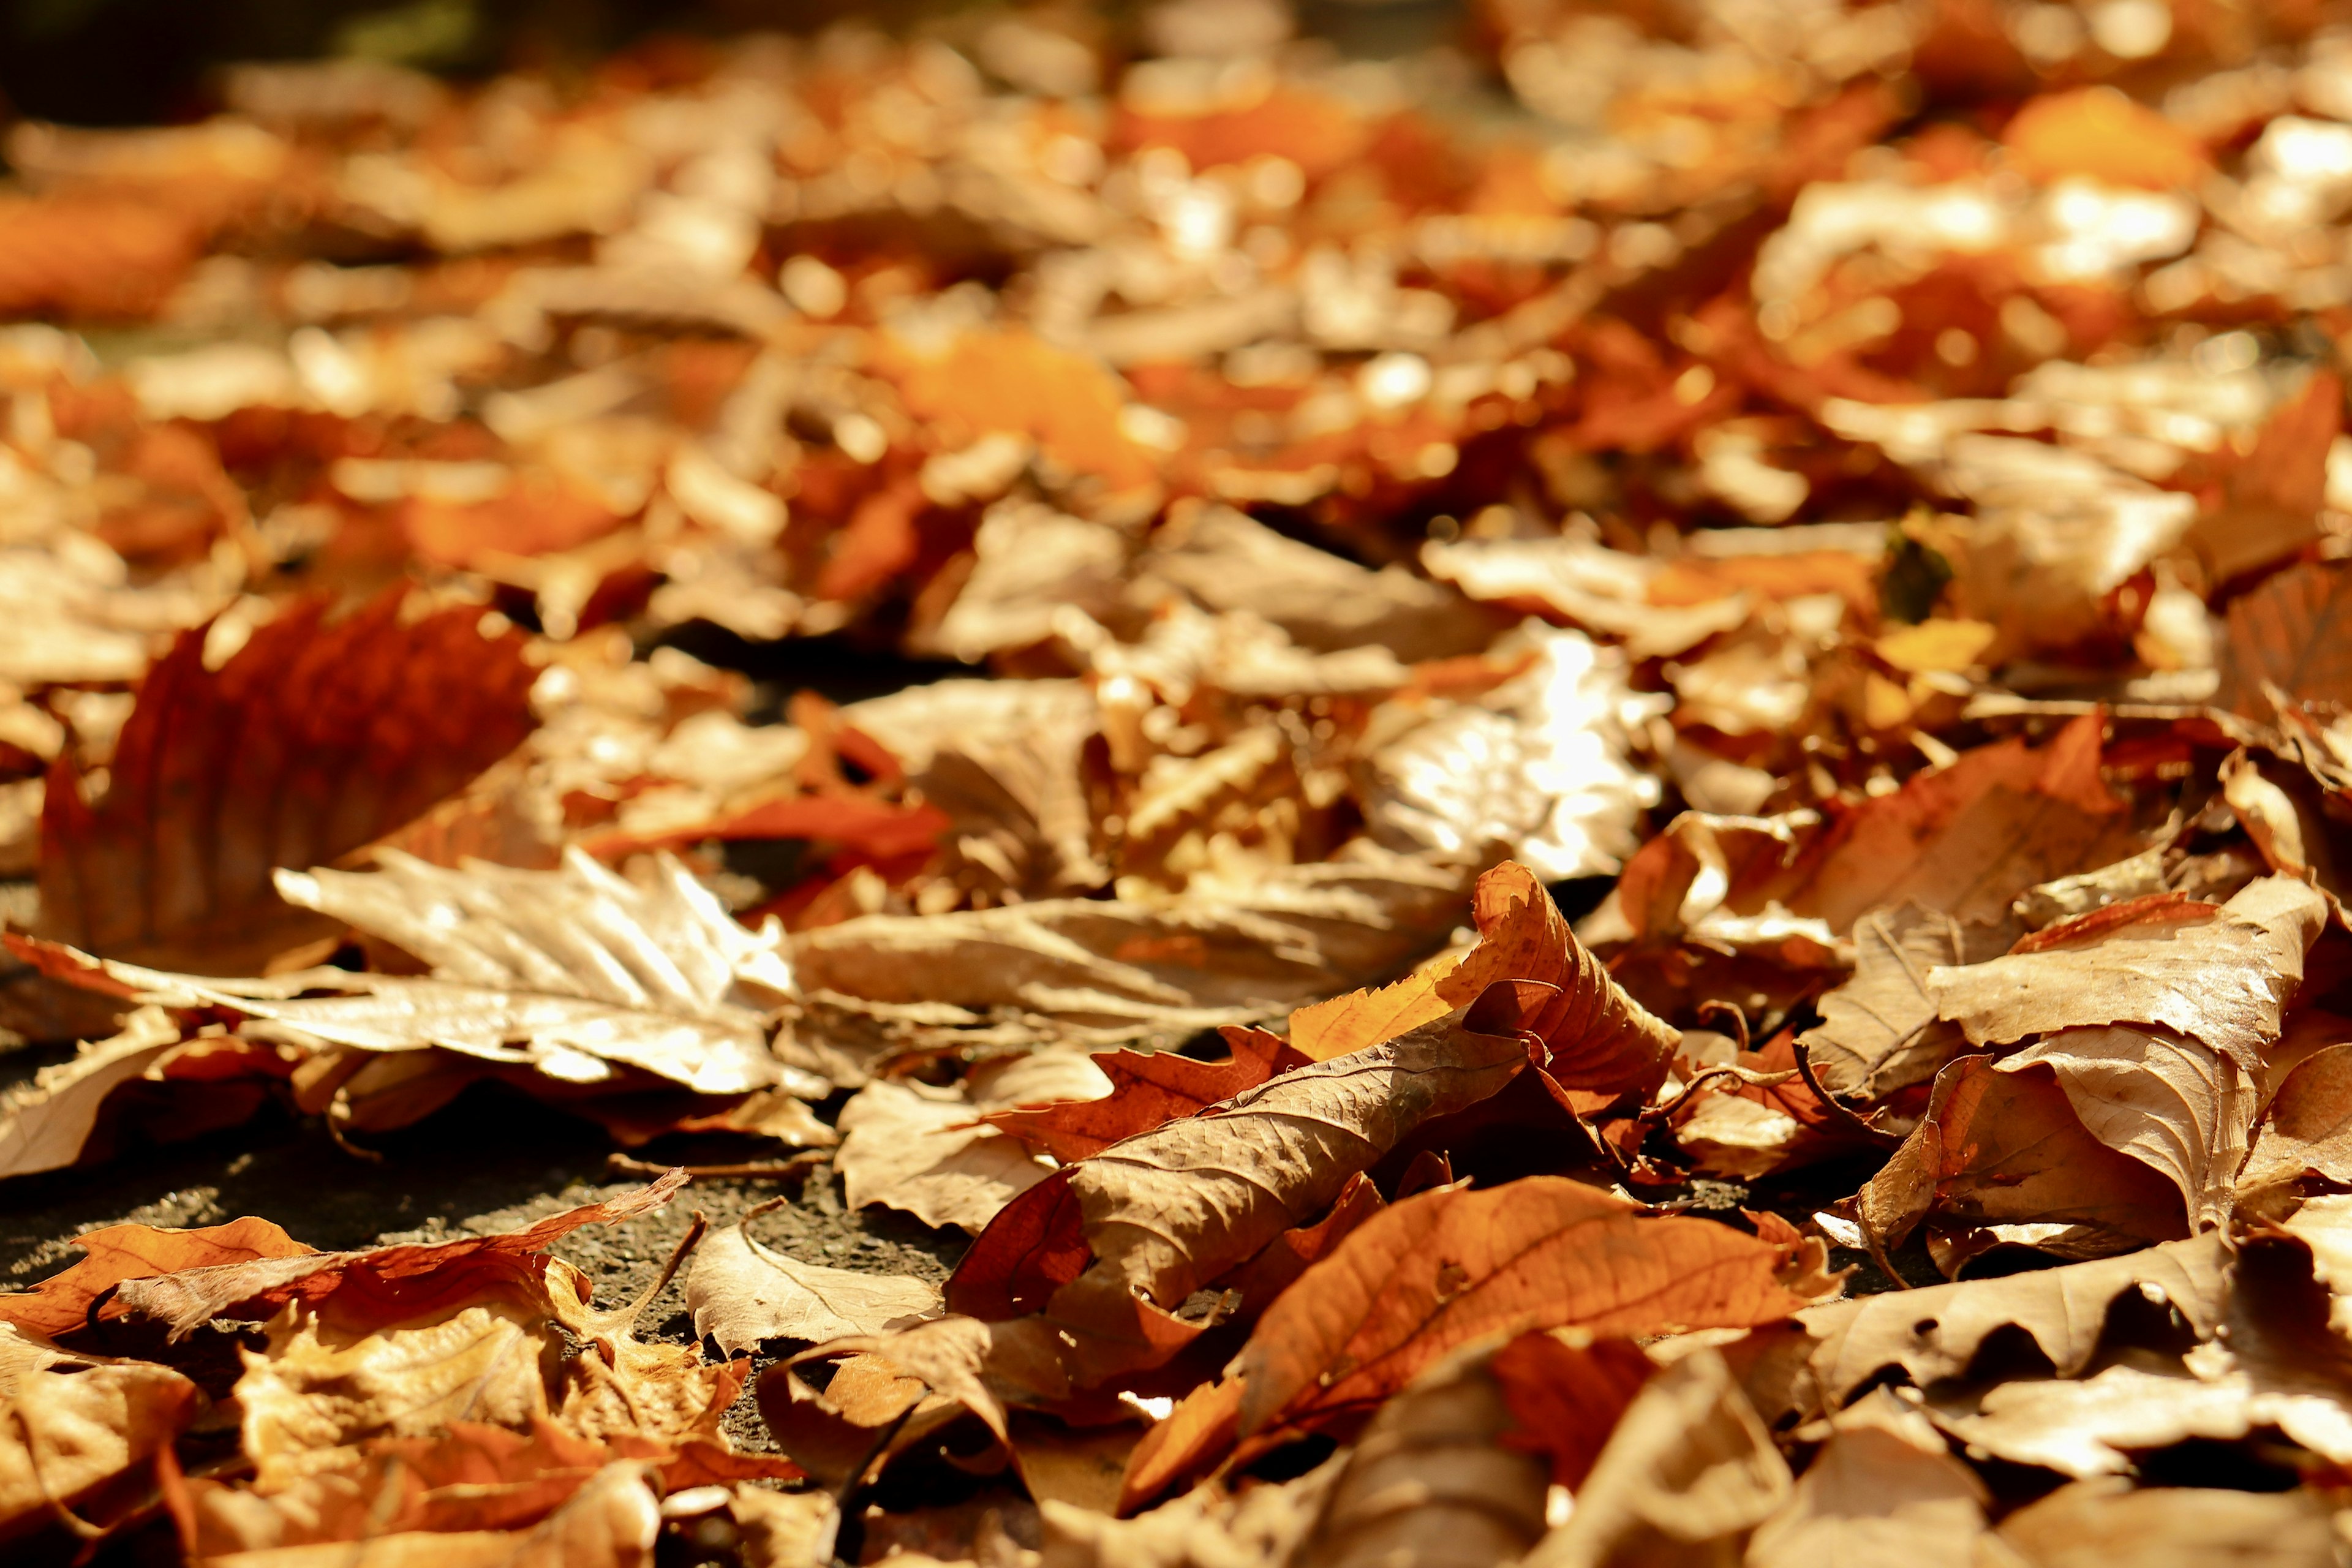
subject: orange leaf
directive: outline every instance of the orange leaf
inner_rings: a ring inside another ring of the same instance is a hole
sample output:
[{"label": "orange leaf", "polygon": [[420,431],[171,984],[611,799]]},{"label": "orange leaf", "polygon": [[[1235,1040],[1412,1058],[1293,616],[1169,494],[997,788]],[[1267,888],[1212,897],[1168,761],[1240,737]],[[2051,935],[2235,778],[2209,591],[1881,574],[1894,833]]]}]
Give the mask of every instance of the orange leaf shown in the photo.
[{"label": "orange leaf", "polygon": [[1528,1014],[1515,1026],[1541,1037],[1552,1051],[1549,1072],[1565,1088],[1609,1092],[1648,1091],[1664,1077],[1678,1036],[1627,995],[1577,941],[1541,882],[1523,865],[1507,861],[1480,877],[1473,908],[1481,941],[1450,970],[1429,969],[1386,987],[1351,993],[1294,1013],[1291,1044],[1312,1059],[1328,1060],[1389,1038],[1476,1001],[1492,985],[1507,981],[1535,982],[1540,992],[1527,994]]},{"label": "orange leaf", "polygon": [[1119,1141],[1205,1109],[1254,1087],[1300,1061],[1299,1055],[1279,1037],[1261,1030],[1229,1027],[1222,1032],[1233,1054],[1223,1062],[1200,1062],[1172,1052],[1109,1051],[1094,1054],[1093,1060],[1112,1081],[1108,1094],[1093,1100],[1021,1107],[990,1113],[979,1118],[1067,1163],[1090,1156]]},{"label": "orange leaf", "polygon": [[1450,1351],[1488,1335],[1573,1326],[1598,1335],[1628,1336],[1764,1323],[1811,1304],[1775,1277],[1789,1260],[1785,1249],[1709,1220],[1645,1217],[1628,1201],[1565,1178],[1536,1176],[1482,1191],[1442,1188],[1402,1202],[1362,1225],[1270,1309],[1235,1364],[1244,1386],[1237,1429],[1242,1435],[1384,1399]]},{"label": "orange leaf", "polygon": [[479,609],[457,607],[402,626],[397,594],[331,626],[319,600],[290,605],[215,672],[204,667],[205,629],[185,632],[147,677],[116,746],[104,798],[86,804],[79,772],[68,754],[50,770],[42,824],[40,933],[94,953],[188,973],[251,973],[285,949],[337,926],[281,901],[271,871],[326,865],[401,826],[514,749],[535,725],[527,697],[533,677],[518,632],[483,636]]},{"label": "orange leaf", "polygon": [[[294,1240],[274,1223],[249,1215],[215,1226],[180,1230],[125,1223],[89,1231],[73,1239],[85,1254],[82,1259],[21,1295],[0,1296],[0,1320],[32,1333],[53,1337],[85,1324],[93,1305],[124,1281],[214,1267],[232,1267],[251,1262],[319,1256],[316,1249]],[[101,1317],[120,1317],[126,1309],[110,1298],[100,1310]]]}]

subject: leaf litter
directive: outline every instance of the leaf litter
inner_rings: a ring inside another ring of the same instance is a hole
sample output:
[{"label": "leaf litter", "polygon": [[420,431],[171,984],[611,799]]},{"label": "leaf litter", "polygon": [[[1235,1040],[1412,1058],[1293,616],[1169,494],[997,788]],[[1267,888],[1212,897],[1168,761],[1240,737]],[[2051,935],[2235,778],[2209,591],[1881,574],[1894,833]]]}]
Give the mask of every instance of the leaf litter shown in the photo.
[{"label": "leaf litter", "polygon": [[336,1563],[1309,1568],[1340,1564],[2339,1562],[2352,1535],[2352,653],[2347,650],[2352,37],[2327,8],[1822,4],[1805,12],[1483,0],[1452,41],[1350,58],[1276,0],[1172,0],[1138,12],[1000,8],[687,43],[458,83],[357,58],[228,71],[204,119],[131,132],[15,124],[0,201],[0,1173],[13,1192],[0,1321],[0,1545],[26,1562]]}]

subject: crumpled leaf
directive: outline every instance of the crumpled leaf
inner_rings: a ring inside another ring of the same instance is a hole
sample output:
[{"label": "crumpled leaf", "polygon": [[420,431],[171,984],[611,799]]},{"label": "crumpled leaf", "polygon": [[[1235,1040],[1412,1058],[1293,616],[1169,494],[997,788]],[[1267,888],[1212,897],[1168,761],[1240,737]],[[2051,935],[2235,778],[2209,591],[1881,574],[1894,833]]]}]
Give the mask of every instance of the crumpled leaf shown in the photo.
[{"label": "crumpled leaf", "polygon": [[1566,1522],[1548,1533],[1524,1559],[1530,1568],[1626,1568],[1736,1562],[1749,1531],[1777,1512],[1792,1492],[1789,1467],[1718,1352],[1700,1348],[1675,1363],[1649,1383],[1617,1424]]},{"label": "crumpled leaf", "polygon": [[1899,1368],[1922,1388],[1966,1373],[1978,1350],[1994,1331],[2013,1325],[2031,1338],[2062,1378],[2082,1371],[2097,1345],[2110,1304],[2127,1290],[2158,1293],[2205,1339],[2222,1320],[2227,1306],[2229,1250],[2220,1236],[2206,1236],[2167,1243],[2131,1254],[2009,1276],[1871,1296],[1806,1309],[1798,1317],[1811,1343],[1805,1363],[1821,1401],[1834,1409],[1857,1388],[1888,1368]]},{"label": "crumpled leaf", "polygon": [[[2304,955],[2327,918],[2326,903],[2315,890],[2287,877],[2273,876],[2252,884],[2218,910],[2172,900],[2103,911],[2037,934],[2032,948],[1974,965],[1931,970],[1927,985],[1941,1016],[1958,1024],[1975,1045],[1999,1045],[2066,1029],[2105,1025],[2161,1026],[2212,1048],[2249,1075],[2259,1073],[2263,1048],[2280,1035],[2284,1003],[2303,976]],[[2225,987],[2211,984],[2216,972],[2231,977]]]},{"label": "crumpled leaf", "polygon": [[1972,1225],[2035,1225],[2045,1248],[2078,1257],[2100,1256],[2179,1237],[2195,1226],[2196,1215],[2161,1172],[2104,1142],[2087,1127],[2053,1069],[2025,1070],[2035,1066],[1971,1055],[1956,1059],[1939,1074],[1924,1117],[1885,1164],[1863,1188],[1857,1203],[1869,1232],[1888,1245],[1899,1245],[1931,1210]]},{"label": "crumpled leaf", "polygon": [[939,1310],[938,1289],[911,1277],[850,1270],[801,1261],[764,1246],[749,1235],[745,1222],[714,1230],[698,1246],[687,1275],[685,1300],[698,1335],[713,1338],[723,1353],[736,1353],[772,1338],[815,1342],[879,1331]]},{"label": "crumpled leaf", "polygon": [[1756,1568],[1797,1568],[1824,1563],[1901,1562],[1925,1568],[1973,1568],[1990,1497],[1983,1482],[1951,1453],[1927,1417],[1882,1387],[1831,1417],[1832,1435],[1799,1479],[1784,1509],[1758,1527],[1745,1561]]},{"label": "crumpled leaf", "polygon": [[1293,1022],[1293,1045],[1321,1060],[1358,1048],[1475,1000],[1492,984],[1507,981],[1534,982],[1530,996],[1537,999],[1524,1027],[1545,1043],[1548,1073],[1566,1089],[1646,1094],[1664,1079],[1680,1036],[1628,995],[1570,931],[1545,889],[1526,868],[1510,861],[1480,878],[1474,907],[1482,939],[1455,967],[1429,969],[1382,989],[1344,996],[1302,1012]]},{"label": "crumpled leaf", "polygon": [[529,1066],[564,1082],[593,1083],[612,1078],[615,1065],[639,1068],[705,1093],[740,1092],[786,1082],[788,1070],[770,1048],[762,1011],[790,997],[794,984],[778,926],[747,932],[684,868],[666,859],[649,885],[629,883],[574,849],[559,871],[530,871],[478,864],[454,871],[387,849],[378,871],[283,873],[278,880],[289,900],[377,933],[434,966],[429,978],[319,968],[266,980],[216,982],[110,963],[106,973],[167,1006],[221,1005],[286,1025],[322,1042],[366,1051],[403,1051],[435,1046],[498,1062]]},{"label": "crumpled leaf", "polygon": [[324,865],[401,826],[514,749],[534,726],[526,694],[533,678],[516,632],[485,636],[480,611],[452,608],[402,626],[396,594],[342,621],[325,625],[323,603],[299,604],[264,626],[216,672],[204,668],[205,636],[186,632],[149,674],[115,747],[103,799],[85,804],[82,777],[68,757],[53,768],[45,800],[39,933],[95,953],[153,966],[215,973],[252,972],[282,951],[330,931],[327,922],[287,908],[271,881],[274,868]]},{"label": "crumpled leaf", "polygon": [[1527,1050],[1515,1037],[1477,1033],[1451,1014],[1383,1044],[1285,1072],[1225,1102],[1122,1142],[1071,1168],[1070,1189],[1092,1258],[1089,1273],[1109,1287],[1173,1309],[1197,1289],[1255,1254],[1285,1231],[1324,1212],[1347,1184],[1423,1122],[1486,1100],[1526,1065]]},{"label": "crumpled leaf", "polygon": [[125,1281],[174,1273],[235,1266],[260,1260],[304,1259],[320,1256],[315,1249],[294,1240],[273,1222],[248,1215],[220,1226],[180,1230],[128,1223],[86,1231],[73,1239],[85,1256],[26,1291],[0,1296],[0,1318],[28,1333],[55,1337],[85,1323],[90,1312],[102,1305],[108,1316],[120,1316],[123,1309],[111,1294]]},{"label": "crumpled leaf", "polygon": [[1012,1100],[1089,1092],[1100,1084],[1101,1075],[1087,1059],[1061,1053],[1039,1053],[992,1076],[978,1105],[958,1094],[885,1079],[868,1084],[844,1108],[837,1123],[844,1138],[834,1158],[851,1206],[879,1204],[908,1212],[928,1224],[981,1231],[1014,1198],[1045,1177],[1049,1169],[1024,1143],[977,1120],[977,1113]]},{"label": "crumpled leaf", "polygon": [[2269,1100],[2253,1138],[2252,1152],[2236,1177],[2241,1200],[2267,1188],[2296,1183],[2307,1174],[2339,1183],[2352,1183],[2352,1043],[2327,1046],[2308,1055],[2288,1073]]},{"label": "crumpled leaf", "polygon": [[81,1358],[28,1340],[12,1327],[0,1332],[0,1406],[8,1417],[0,1423],[0,1541],[21,1537],[56,1521],[57,1514],[124,1472],[152,1460],[197,1414],[204,1401],[195,1384],[179,1373],[156,1364]]},{"label": "crumpled leaf", "polygon": [[1172,1052],[1113,1051],[1096,1054],[1092,1059],[1111,1082],[1107,1093],[1092,1099],[1024,1105],[983,1114],[980,1120],[1067,1164],[1087,1158],[1125,1139],[1213,1106],[1305,1062],[1288,1042],[1264,1031],[1230,1028],[1223,1034],[1231,1053],[1223,1062],[1203,1062]]},{"label": "crumpled leaf", "polygon": [[1964,941],[1958,924],[1941,913],[1908,900],[1898,908],[1871,911],[1854,923],[1856,963],[1854,977],[1824,995],[1818,1004],[1822,1022],[1802,1036],[1822,1086],[1832,1094],[1875,1100],[1934,1076],[1957,1043],[1950,1030],[1935,1031],[1936,1008],[1927,991],[1927,974],[1933,968],[1965,963]]}]

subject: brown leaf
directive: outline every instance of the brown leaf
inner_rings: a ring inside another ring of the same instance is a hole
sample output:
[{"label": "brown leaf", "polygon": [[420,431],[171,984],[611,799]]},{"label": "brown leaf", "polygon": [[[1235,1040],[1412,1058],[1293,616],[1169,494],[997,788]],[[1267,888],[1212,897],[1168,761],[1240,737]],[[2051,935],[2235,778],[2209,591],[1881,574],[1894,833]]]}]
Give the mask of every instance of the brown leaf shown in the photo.
[{"label": "brown leaf", "polygon": [[[2144,921],[2126,922],[2108,913],[2084,917],[2083,942],[2068,942],[2069,927],[2037,932],[2035,951],[2016,952],[1979,964],[1931,971],[1927,986],[1942,1017],[1958,1023],[1973,1044],[1996,1046],[2070,1028],[2116,1024],[2162,1026],[2210,1047],[2250,1076],[2259,1073],[2263,1048],[2280,1037],[2284,1005],[2304,975],[2304,955],[2327,918],[2326,903],[2314,889],[2289,878],[2273,876],[2250,885],[2222,907],[2161,904]],[[2228,975],[2229,984],[2213,984],[2215,973]]]},{"label": "brown leaf", "polygon": [[1485,1352],[1474,1352],[1433,1365],[1383,1406],[1361,1434],[1327,1496],[1319,1520],[1291,1561],[1302,1568],[1402,1562],[1511,1563],[1519,1558],[1544,1532],[1548,1478],[1543,1463],[1503,1443],[1517,1418]]},{"label": "brown leaf", "polygon": [[1171,1052],[1114,1051],[1097,1054],[1092,1059],[1111,1080],[1109,1092],[1093,1099],[1015,1108],[985,1113],[980,1120],[1039,1149],[1066,1164],[1087,1158],[1111,1144],[1223,1101],[1306,1061],[1287,1041],[1261,1030],[1229,1028],[1223,1032],[1231,1055],[1223,1062],[1202,1062]]},{"label": "brown leaf", "polygon": [[1880,1388],[1832,1417],[1832,1434],[1798,1481],[1787,1505],[1756,1531],[1745,1563],[1755,1568],[1806,1568],[1822,1563],[1901,1563],[1923,1568],[1972,1568],[1979,1561],[1978,1538],[1984,1533],[1990,1492],[1971,1469],[1952,1455],[1926,1416]]},{"label": "brown leaf", "polygon": [[376,872],[281,871],[277,880],[289,900],[388,940],[433,966],[430,977],[317,969],[265,979],[214,981],[112,963],[106,973],[173,1007],[221,1006],[292,1026],[307,1036],[361,1051],[402,1052],[430,1045],[497,1062],[530,1067],[568,1084],[611,1079],[616,1066],[639,1068],[705,1093],[737,1093],[782,1083],[822,1093],[814,1075],[793,1077],[770,1047],[766,1013],[790,998],[794,987],[780,926],[748,932],[680,865],[665,858],[645,885],[629,882],[573,849],[559,871],[523,870],[481,864],[453,871],[386,849]]},{"label": "brown leaf", "polygon": [[1515,1427],[1501,1438],[1507,1446],[1544,1455],[1549,1459],[1553,1484],[1574,1490],[1581,1487],[1621,1416],[1657,1368],[1631,1341],[1604,1340],[1581,1347],[1553,1332],[1521,1335],[1498,1350],[1488,1365],[1512,1415]]},{"label": "brown leaf", "polygon": [[908,1084],[877,1080],[860,1090],[843,1110],[837,1124],[844,1138],[833,1160],[850,1207],[877,1204],[900,1210],[935,1226],[955,1226],[976,1234],[983,1230],[1013,1199],[1048,1175],[1049,1168],[1019,1140],[974,1121],[975,1107],[960,1098],[941,1098]]},{"label": "brown leaf", "polygon": [[1818,1005],[1822,1022],[1802,1037],[1822,1087],[1832,1094],[1875,1100],[1899,1089],[1933,1078],[1958,1042],[1952,1030],[1937,1030],[1935,1007],[1926,990],[1927,972],[1937,966],[1961,963],[1966,956],[1959,925],[1948,917],[1912,901],[1894,909],[1874,910],[1858,920],[1853,929],[1857,962],[1853,978],[1823,996]]},{"label": "brown leaf", "polygon": [[2291,703],[2352,703],[2352,621],[2345,618],[2352,607],[2352,568],[2339,563],[2306,563],[2281,572],[2231,603],[2225,619],[2226,641],[2218,705],[2259,722],[2270,722],[2274,710],[2272,691]]},{"label": "brown leaf", "polygon": [[1650,1092],[1663,1080],[1680,1036],[1633,1000],[1569,930],[1543,885],[1524,867],[1510,861],[1481,876],[1474,905],[1482,940],[1453,968],[1415,976],[1381,989],[1338,998],[1294,1016],[1293,1045],[1319,1060],[1357,1049],[1476,1000],[1490,985],[1506,981],[1531,982],[1551,991],[1524,1025],[1549,1048],[1548,1072],[1565,1088],[1597,1092]]},{"label": "brown leaf", "polygon": [[2200,1568],[2221,1561],[2252,1568],[2319,1568],[2336,1560],[2336,1548],[2328,1515],[2316,1500],[2305,1493],[2256,1493],[2201,1488],[2135,1488],[2121,1477],[2074,1482],[2016,1511],[2000,1525],[2000,1539],[2033,1568],[2096,1568],[2108,1563],[2129,1563],[2134,1568]]},{"label": "brown leaf", "polygon": [[2194,552],[2209,583],[2217,586],[2295,554],[2318,540],[2330,447],[2343,430],[2344,382],[2335,372],[2323,370],[2311,375],[2298,393],[2273,410],[2242,464],[2229,475],[2221,506],[2200,516],[2183,541]]},{"label": "brown leaf", "polygon": [[2110,1304],[2128,1290],[2161,1294],[2203,1338],[2210,1337],[2226,1311],[2229,1251],[2221,1237],[2210,1235],[2117,1257],[2010,1276],[1877,1295],[1808,1309],[1798,1318],[1812,1342],[1807,1363],[1822,1402],[1834,1408],[1858,1388],[1888,1368],[1900,1368],[1921,1388],[1966,1373],[1978,1350],[1995,1331],[2013,1325],[2030,1337],[2062,1378],[2080,1373],[2096,1349]]},{"label": "brown leaf", "polygon": [[167,1447],[199,1411],[203,1397],[188,1378],[165,1367],[137,1362],[111,1363],[73,1356],[26,1340],[9,1328],[0,1331],[0,1394],[8,1418],[0,1421],[0,1542],[26,1535],[58,1521],[59,1512]]},{"label": "brown leaf", "polygon": [[931,916],[868,915],[801,933],[794,944],[794,967],[803,986],[824,1005],[880,1011],[916,1004],[935,1016],[946,1003],[979,1017],[995,1008],[1051,1020],[1056,1037],[1097,1046],[1148,1037],[1181,1039],[1204,1028],[1264,1021],[1307,1002],[1391,973],[1440,943],[1463,912],[1463,872],[1359,844],[1329,862],[1296,866],[1270,874],[1245,896],[1187,897],[1150,904],[1117,900],[1065,899]]},{"label": "brown leaf", "polygon": [[2052,1070],[2004,1072],[2007,1065],[1974,1054],[1954,1061],[1939,1074],[1925,1117],[1858,1197],[1865,1223],[1885,1243],[1899,1245],[1931,1210],[1973,1223],[2071,1226],[2063,1238],[2080,1256],[2103,1254],[2184,1235],[2191,1226],[2179,1192],[2152,1168],[2104,1143],[2086,1127]]},{"label": "brown leaf", "polygon": [[1529,1568],[1688,1568],[1738,1562],[1748,1533],[1775,1512],[1791,1494],[1790,1474],[1769,1434],[1717,1351],[1700,1348],[1654,1377],[1619,1420],[1565,1523],[1550,1531],[1523,1560]]},{"label": "brown leaf", "polygon": [[[323,1254],[292,1242],[268,1222],[245,1220],[204,1231],[173,1232],[139,1226],[115,1226],[81,1237],[91,1256],[36,1289],[37,1302],[5,1315],[21,1327],[52,1332],[72,1324],[109,1286],[114,1292],[100,1312],[102,1319],[129,1314],[162,1321],[176,1340],[217,1317],[266,1318],[290,1301],[299,1301],[341,1323],[355,1325],[415,1317],[438,1303],[463,1302],[483,1293],[519,1285],[534,1291],[546,1248],[585,1225],[618,1223],[662,1206],[685,1184],[687,1175],[681,1170],[634,1193],[560,1213],[520,1231],[429,1244],[406,1244]],[[242,1252],[244,1260],[222,1260],[220,1253]],[[70,1311],[58,1329],[43,1329]]]},{"label": "brown leaf", "polygon": [[1376,1403],[1454,1348],[1490,1334],[1571,1326],[1595,1335],[1637,1335],[1760,1323],[1784,1317],[1808,1302],[1775,1277],[1788,1261],[1781,1248],[1712,1222],[1676,1217],[1647,1220],[1627,1201],[1563,1178],[1538,1176],[1482,1191],[1444,1188],[1408,1199],[1371,1218],[1300,1279],[1264,1317],[1234,1367],[1244,1384],[1238,1429],[1244,1436],[1318,1413]]},{"label": "brown leaf", "polygon": [[260,1260],[304,1259],[326,1256],[293,1239],[271,1221],[248,1216],[214,1226],[180,1230],[126,1224],[93,1229],[73,1238],[84,1258],[26,1292],[0,1297],[0,1319],[28,1333],[55,1337],[84,1324],[93,1310],[102,1308],[103,1317],[120,1317],[125,1310],[112,1293],[124,1281],[166,1275],[178,1271],[236,1267]]},{"label": "brown leaf", "polygon": [[1324,1213],[1354,1174],[1370,1167],[1419,1124],[1486,1100],[1526,1065],[1526,1048],[1513,1037],[1475,1033],[1465,1020],[1451,1015],[1384,1043],[1278,1075],[1229,1101],[1126,1141],[1074,1167],[1070,1184],[1095,1260],[1090,1270],[1170,1309],[1289,1229]]},{"label": "brown leaf", "polygon": [[687,1274],[686,1304],[698,1335],[713,1338],[722,1352],[730,1354],[755,1347],[761,1340],[784,1339],[815,1342],[880,1331],[906,1319],[936,1312],[940,1298],[937,1289],[911,1277],[856,1271],[799,1261],[760,1244],[740,1224],[715,1229],[700,1242]]},{"label": "brown leaf", "polygon": [[2268,1103],[2249,1157],[2236,1180],[2241,1198],[2270,1187],[2294,1184],[2306,1175],[2315,1175],[2333,1183],[2352,1184],[2352,1043],[2328,1046],[2308,1056],[2288,1074]]},{"label": "brown leaf", "polygon": [[30,1085],[10,1090],[0,1103],[0,1178],[72,1165],[80,1156],[110,1092],[128,1082],[136,1081],[182,1041],[183,1030],[160,1008],[142,1007],[124,1019],[121,1031],[110,1038],[86,1044],[72,1060],[42,1069]]},{"label": "brown leaf", "polygon": [[522,658],[520,633],[484,634],[481,611],[452,608],[402,626],[398,595],[330,626],[320,603],[299,603],[262,627],[216,672],[204,668],[204,632],[185,632],[149,674],[116,744],[103,799],[85,804],[83,777],[68,756],[52,769],[45,803],[40,933],[91,952],[156,966],[215,973],[254,973],[278,953],[333,929],[283,904],[271,882],[273,868],[325,865],[405,824],[515,748],[534,725],[526,697],[534,674]]}]

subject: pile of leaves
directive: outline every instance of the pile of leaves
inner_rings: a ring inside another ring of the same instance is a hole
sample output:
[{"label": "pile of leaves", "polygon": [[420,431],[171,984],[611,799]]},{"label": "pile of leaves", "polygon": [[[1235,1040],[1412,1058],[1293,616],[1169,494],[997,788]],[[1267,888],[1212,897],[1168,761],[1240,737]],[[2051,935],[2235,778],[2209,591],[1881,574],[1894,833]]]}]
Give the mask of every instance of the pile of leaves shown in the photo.
[{"label": "pile of leaves", "polygon": [[[0,219],[0,1018],[23,1072],[0,1106],[0,1179],[72,1171],[278,1115],[317,1119],[355,1162],[466,1096],[527,1095],[579,1120],[652,1183],[505,1232],[320,1252],[268,1219],[88,1231],[78,1261],[0,1301],[0,1549],[14,1562],[178,1559],[231,1568],[929,1563],[1056,1568],[2339,1562],[2352,1538],[2352,19],[2327,4],[1485,0],[1454,49],[1345,59],[1267,0],[1176,0],[1139,13],[962,8],[907,30],[651,43],[597,66],[455,85],[362,59],[238,68],[207,120],[130,132],[14,125]],[[556,1249],[670,1202],[688,1180],[781,1185],[737,1224],[695,1224],[654,1290],[619,1306]],[[945,1283],[793,1256],[769,1210],[832,1188],[956,1238]],[[690,1328],[640,1321],[676,1276]]]}]

